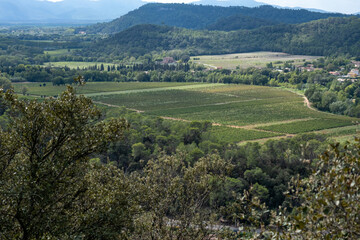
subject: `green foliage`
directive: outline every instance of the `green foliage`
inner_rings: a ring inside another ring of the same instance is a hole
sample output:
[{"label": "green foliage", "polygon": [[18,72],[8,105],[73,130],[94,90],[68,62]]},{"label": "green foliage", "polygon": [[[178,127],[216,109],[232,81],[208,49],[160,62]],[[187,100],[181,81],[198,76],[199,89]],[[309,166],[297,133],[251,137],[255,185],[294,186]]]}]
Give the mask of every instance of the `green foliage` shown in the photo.
[{"label": "green foliage", "polygon": [[12,87],[11,82],[10,80],[5,77],[0,75],[0,89],[3,89],[1,90],[6,91]]},{"label": "green foliage", "polygon": [[208,26],[207,27],[208,30],[212,30],[229,31],[244,29],[255,29],[264,26],[274,25],[277,24],[273,21],[271,21],[259,18],[251,17],[244,15],[232,15],[232,16],[221,18],[214,23]]},{"label": "green foliage", "polygon": [[135,239],[203,239],[213,231],[209,227],[212,223],[211,213],[205,210],[206,205],[211,192],[218,186],[213,184],[212,179],[221,179],[232,166],[215,154],[204,158],[200,158],[193,166],[187,166],[184,156],[164,156],[150,161],[144,171],[144,175],[139,178],[142,185],[140,190],[144,196],[140,200],[145,213],[137,218],[138,228],[135,234]]},{"label": "green foliage", "polygon": [[137,211],[133,206],[134,197],[129,190],[130,184],[119,170],[100,166],[90,166],[89,161],[91,155],[103,151],[110,142],[121,139],[124,131],[128,126],[124,120],[98,121],[100,117],[100,111],[95,108],[90,100],[76,95],[74,89],[70,87],[57,99],[47,99],[41,102],[19,100],[10,92],[0,94],[2,98],[10,107],[9,115],[10,119],[8,129],[0,131],[0,184],[0,234],[1,238],[37,239],[50,238],[75,238],[79,236],[86,238],[93,238],[112,239],[132,229],[133,222],[131,216]]},{"label": "green foliage", "polygon": [[276,217],[274,222],[278,227],[283,227],[283,231],[276,234],[283,239],[358,239],[360,230],[359,221],[360,180],[359,149],[360,149],[359,140],[355,144],[345,145],[343,148],[338,145],[332,146],[331,150],[323,154],[314,172],[309,178],[301,179],[295,178],[288,193],[290,198],[296,203],[291,214],[286,217],[280,215]]}]

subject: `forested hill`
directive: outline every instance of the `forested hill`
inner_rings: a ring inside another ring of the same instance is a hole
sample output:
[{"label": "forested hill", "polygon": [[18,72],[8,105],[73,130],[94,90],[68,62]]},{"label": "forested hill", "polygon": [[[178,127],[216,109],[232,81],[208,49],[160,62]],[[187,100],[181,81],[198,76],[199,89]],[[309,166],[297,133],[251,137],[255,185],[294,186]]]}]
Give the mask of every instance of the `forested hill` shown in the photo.
[{"label": "forested hill", "polygon": [[[267,5],[253,8],[243,7],[227,7],[211,6],[184,4],[171,4],[151,3],[143,6],[127,14],[108,23],[104,23],[93,25],[81,30],[85,30],[89,33],[116,33],[136,25],[143,24],[150,24],[174,26],[192,29],[204,29],[214,24],[222,19],[237,15],[246,16],[252,18],[256,18],[253,22],[259,23],[259,19],[272,23],[282,23],[291,24],[302,23],[332,17],[344,17],[349,15],[339,14],[313,12],[305,10],[295,10],[275,8]],[[236,25],[241,27],[241,24]],[[220,30],[227,30],[226,28]]]},{"label": "forested hill", "polygon": [[273,51],[284,52],[293,54],[322,55],[326,56],[347,54],[350,56],[360,56],[360,19],[355,17],[349,18],[332,18],[294,25],[283,25],[267,26],[252,30],[243,30],[228,32],[221,31],[193,30],[166,26],[148,25],[139,25],[126,30],[99,42],[84,50],[82,54],[92,56],[96,55],[116,58],[128,56],[138,56],[155,51],[181,50],[186,54],[192,55],[205,54],[217,54],[262,51]]},{"label": "forested hill", "polygon": [[277,23],[271,21],[253,17],[251,17],[243,15],[231,15],[233,16],[221,18],[214,23],[206,27],[209,30],[231,31],[235,30],[248,29],[255,29],[263,26],[276,25]]}]

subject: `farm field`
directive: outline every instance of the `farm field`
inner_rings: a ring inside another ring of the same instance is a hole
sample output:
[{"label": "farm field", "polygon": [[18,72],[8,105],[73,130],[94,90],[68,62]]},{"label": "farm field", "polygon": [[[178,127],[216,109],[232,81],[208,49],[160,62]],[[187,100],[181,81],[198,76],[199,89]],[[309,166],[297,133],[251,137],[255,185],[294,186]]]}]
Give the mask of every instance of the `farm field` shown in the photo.
[{"label": "farm field", "polygon": [[[87,95],[94,94],[94,95],[98,94],[103,95],[107,93],[121,92],[139,90],[148,90],[153,89],[166,88],[189,87],[199,85],[196,83],[169,83],[163,82],[151,83],[141,82],[143,83],[133,82],[122,83],[114,82],[89,82],[82,86],[74,86],[79,94],[83,94]],[[66,86],[55,86],[48,82],[45,83],[41,82],[37,82],[35,83],[13,83],[15,93],[22,94],[22,89],[25,85],[28,89],[28,94],[34,96],[53,96],[57,95],[66,90]]]},{"label": "farm field", "polygon": [[347,120],[340,117],[335,116],[331,118],[314,119],[298,122],[289,123],[285,124],[272,125],[270,126],[256,128],[259,129],[284,133],[295,134],[299,133],[319,130],[326,129],[337,128],[349,125]]},{"label": "farm field", "polygon": [[49,55],[52,56],[60,56],[72,54],[71,53],[75,50],[71,49],[60,49],[56,50],[44,51],[44,53]]},{"label": "farm field", "polygon": [[[359,119],[325,113],[309,109],[305,104],[302,96],[284,89],[247,85],[204,84],[200,83],[144,83],[132,82],[122,83],[108,82],[104,83],[98,82],[92,82],[78,88],[78,92],[92,98],[98,104],[113,107],[125,107],[143,114],[178,121],[209,121],[213,123],[213,127],[210,133],[212,137],[224,142],[262,141],[272,138],[288,137],[297,134],[312,132],[323,134],[333,138],[338,137],[344,137],[358,132],[358,128],[355,124]],[[53,86],[49,83],[45,86],[40,87],[40,83],[15,84],[15,91],[19,93],[24,85],[28,86],[30,96],[38,96],[43,95],[50,96],[57,95],[66,88],[62,86]]]},{"label": "farm field", "polygon": [[207,67],[212,68],[218,68],[235,69],[238,67],[242,68],[257,67],[265,67],[267,63],[272,62],[274,66],[283,63],[287,61],[294,61],[295,64],[303,64],[305,59],[305,61],[312,60],[319,58],[319,57],[314,56],[296,55],[292,55],[284,53],[276,52],[256,52],[252,53],[229,54],[221,55],[207,55],[190,57],[192,61],[199,64],[203,64]]}]

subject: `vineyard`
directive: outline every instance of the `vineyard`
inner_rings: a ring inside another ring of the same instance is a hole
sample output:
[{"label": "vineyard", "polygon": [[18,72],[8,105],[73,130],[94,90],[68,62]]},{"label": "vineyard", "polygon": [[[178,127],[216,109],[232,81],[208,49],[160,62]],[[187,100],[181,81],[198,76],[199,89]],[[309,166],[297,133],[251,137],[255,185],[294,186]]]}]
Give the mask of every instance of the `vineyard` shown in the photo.
[{"label": "vineyard", "polygon": [[[91,97],[96,103],[112,107],[123,107],[151,116],[180,121],[210,121],[213,125],[209,134],[220,141],[227,142],[240,142],[292,136],[292,135],[317,131],[322,134],[326,134],[332,137],[348,136],[357,133],[356,119],[312,110],[305,105],[303,97],[289,91],[277,88],[264,87],[248,85],[235,85],[191,83],[154,83],[150,82],[144,83],[134,82],[120,83],[112,82],[100,83],[92,82],[82,86],[77,86],[78,93]],[[21,89],[26,85],[29,96],[55,96],[65,89],[65,86],[51,86],[50,84],[45,86],[41,83],[28,83],[26,84],[15,84],[15,91],[21,94]]]}]

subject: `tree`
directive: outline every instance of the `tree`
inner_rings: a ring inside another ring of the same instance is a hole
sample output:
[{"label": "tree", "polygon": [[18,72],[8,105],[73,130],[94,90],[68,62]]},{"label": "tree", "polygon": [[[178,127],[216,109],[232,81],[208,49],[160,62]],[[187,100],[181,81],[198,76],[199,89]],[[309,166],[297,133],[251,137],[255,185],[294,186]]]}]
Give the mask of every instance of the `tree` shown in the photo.
[{"label": "tree", "polygon": [[0,77],[0,89],[3,89],[3,91],[6,91],[11,88],[11,81],[5,77],[1,76]]},{"label": "tree", "polygon": [[28,89],[25,85],[22,89],[22,94],[25,95],[26,95],[27,91],[28,93]]},{"label": "tree", "polygon": [[138,229],[135,233],[134,239],[204,239],[212,232],[209,226],[211,226],[211,213],[204,208],[208,205],[210,194],[217,186],[215,179],[223,179],[225,174],[231,168],[230,164],[216,155],[211,155],[201,159],[192,166],[187,167],[185,156],[179,155],[173,156],[162,156],[154,160],[150,160],[144,170],[144,174],[138,178],[142,188],[139,190],[142,194],[141,202],[142,208],[146,211],[137,219]]},{"label": "tree", "polygon": [[310,177],[302,180],[294,179],[288,194],[292,199],[294,204],[292,213],[289,215],[277,215],[273,223],[284,230],[275,234],[284,239],[360,239],[360,139],[356,139],[356,143],[349,145],[345,145],[342,149],[339,144],[332,146],[331,150],[322,154],[316,169]]},{"label": "tree", "polygon": [[59,76],[55,77],[52,81],[52,84],[56,86],[65,85],[65,82],[63,77]]},{"label": "tree", "polygon": [[0,130],[0,239],[72,239],[81,237],[85,239],[113,239],[131,230],[133,226],[132,217],[137,208],[133,205],[135,197],[130,190],[131,186],[121,171],[105,166],[90,164],[89,159],[91,155],[105,150],[109,142],[120,140],[123,132],[127,127],[126,121],[121,119],[106,121],[99,121],[101,115],[99,110],[94,107],[91,100],[77,95],[72,87],[68,87],[66,91],[57,99],[47,99],[42,102],[19,100],[10,92],[0,93],[1,97],[9,107],[10,124],[7,130]]}]

